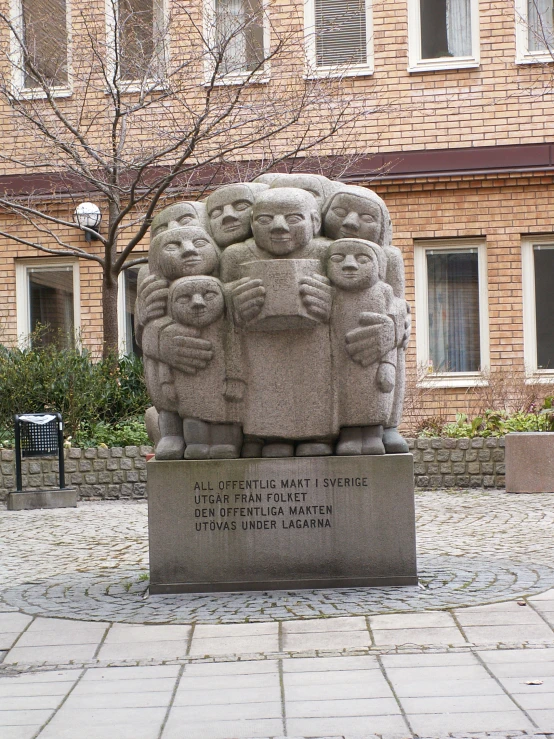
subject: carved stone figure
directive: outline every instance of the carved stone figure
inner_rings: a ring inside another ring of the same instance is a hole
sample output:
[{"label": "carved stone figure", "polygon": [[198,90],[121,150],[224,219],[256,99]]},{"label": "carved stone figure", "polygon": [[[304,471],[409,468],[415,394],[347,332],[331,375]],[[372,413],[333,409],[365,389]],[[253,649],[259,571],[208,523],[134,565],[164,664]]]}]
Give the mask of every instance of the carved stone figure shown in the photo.
[{"label": "carved stone figure", "polygon": [[148,267],[142,268],[139,274],[138,308],[137,314],[141,329],[139,336],[143,347],[145,376],[148,391],[159,414],[160,439],[155,453],[158,459],[178,459],[183,457],[185,446],[182,423],[169,389],[173,384],[172,369],[187,373],[195,372],[206,367],[214,355],[209,340],[187,335],[178,337],[169,345],[162,333],[168,322],[167,305],[170,284],[175,280],[187,276],[212,274],[219,269],[219,250],[205,229],[198,225],[199,219],[189,221],[189,225],[181,225],[174,215],[185,210],[182,206],[191,204],[179,204],[162,212],[153,222]]},{"label": "carved stone figure", "polygon": [[244,241],[251,236],[251,217],[252,207],[256,196],[268,188],[268,184],[258,183],[245,183],[241,184],[226,185],[219,188],[207,197],[206,204],[212,236],[216,242],[222,249],[232,244]]},{"label": "carved stone figure", "polygon": [[[331,305],[331,289],[324,273],[325,243],[313,239],[320,227],[320,213],[315,197],[305,191],[289,188],[275,188],[262,193],[255,202],[252,215],[253,239],[227,248],[222,256],[221,275],[224,282],[229,282],[235,311],[242,330],[244,342],[244,361],[249,375],[244,420],[244,433],[264,440],[262,456],[292,456],[295,452],[294,442],[300,442],[296,448],[296,456],[332,453],[331,441],[337,430],[335,420],[328,324]],[[287,288],[296,294],[296,314],[284,313],[279,317],[273,314],[274,325],[266,331],[259,331],[256,323],[263,310],[266,300],[278,303],[278,293],[282,290],[283,260],[310,261],[308,274],[303,277],[301,265],[290,265]],[[264,276],[251,277],[253,264],[266,262]],[[299,328],[299,320],[310,316],[310,324]]]},{"label": "carved stone figure", "polygon": [[[339,239],[330,245],[327,269],[328,277],[336,289],[331,317],[331,342],[333,362],[333,376],[338,379],[337,396],[339,425],[341,429],[336,451],[337,455],[370,454],[385,454],[385,449],[382,442],[383,426],[391,412],[396,372],[395,324],[390,315],[394,310],[394,295],[391,287],[383,281],[386,274],[387,261],[384,249],[375,243],[358,239]],[[356,331],[363,325],[379,327],[381,343],[393,347],[377,361],[370,362],[354,351]]]},{"label": "carved stone figure", "polygon": [[341,187],[340,183],[334,182],[321,175],[304,173],[295,173],[293,174],[285,174],[279,175],[271,180],[270,185],[271,188],[286,187],[302,189],[312,194],[318,203],[321,209],[328,198]]},{"label": "carved stone figure", "polygon": [[[324,220],[325,234],[332,239],[353,237],[375,242],[382,246],[387,256],[386,281],[392,288],[397,301],[396,319],[397,327],[397,368],[394,398],[390,416],[385,423],[383,442],[387,453],[404,453],[408,451],[408,445],[397,430],[401,419],[405,387],[405,352],[409,338],[411,326],[409,306],[405,300],[405,288],[404,265],[400,249],[392,246],[392,224],[387,206],[377,194],[366,188],[342,185],[329,199],[324,208]],[[375,338],[375,327],[366,325],[364,332],[358,336],[361,343],[365,337],[368,348]]]},{"label": "carved stone figure", "polygon": [[[140,270],[136,316],[137,335],[143,346],[146,383],[159,417],[158,459],[188,459],[376,454],[406,452],[408,447],[398,431],[404,392],[405,351],[410,332],[410,312],[404,297],[404,267],[400,250],[392,246],[392,226],[386,205],[372,190],[333,182],[319,175],[270,173],[253,182],[218,187],[203,203],[182,202],[165,209],[153,219],[148,266]],[[150,427],[156,422],[151,412]]]},{"label": "carved stone figure", "polygon": [[[183,434],[186,447],[184,455],[185,459],[234,458],[239,457],[242,438],[239,400],[234,391],[237,385],[242,383],[242,368],[227,340],[228,328],[225,323],[225,302],[221,283],[214,277],[182,277],[172,283],[169,289],[168,311],[170,322],[163,329],[163,341],[170,352],[172,346],[185,336],[210,342],[212,358],[205,368],[194,371],[171,372],[173,384],[164,386],[168,401],[174,403],[183,422]],[[227,387],[232,381],[235,387]],[[230,368],[233,359],[236,363]]]}]

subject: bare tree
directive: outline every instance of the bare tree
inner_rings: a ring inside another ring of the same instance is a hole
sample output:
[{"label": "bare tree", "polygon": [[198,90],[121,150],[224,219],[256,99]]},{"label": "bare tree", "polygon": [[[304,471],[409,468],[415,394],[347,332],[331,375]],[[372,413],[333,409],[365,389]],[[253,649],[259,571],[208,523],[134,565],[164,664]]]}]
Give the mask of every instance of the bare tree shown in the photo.
[{"label": "bare tree", "polygon": [[[46,254],[91,260],[101,266],[103,278],[103,330],[105,354],[117,348],[117,279],[122,270],[139,262],[131,254],[146,234],[154,212],[174,197],[197,197],[232,176],[245,180],[278,165],[323,171],[315,154],[333,154],[328,163],[344,162],[334,136],[339,133],[342,147],[350,140],[355,124],[378,113],[379,107],[353,97],[344,78],[306,74],[302,18],[291,16],[273,23],[274,9],[256,0],[243,0],[240,12],[202,13],[200,2],[195,6],[174,1],[168,14],[158,0],[110,0],[107,22],[102,3],[85,4],[86,10],[73,13],[70,38],[53,20],[56,11],[65,11],[65,0],[22,3],[23,14],[15,18],[5,9],[0,14],[3,62],[0,71],[0,104],[11,127],[9,144],[0,153],[5,173],[25,173],[33,183],[26,191],[3,192],[0,207],[8,216],[0,235]],[[83,198],[97,201],[105,217],[99,238],[100,248],[80,246],[71,212]],[[25,7],[35,8],[31,16]]]}]

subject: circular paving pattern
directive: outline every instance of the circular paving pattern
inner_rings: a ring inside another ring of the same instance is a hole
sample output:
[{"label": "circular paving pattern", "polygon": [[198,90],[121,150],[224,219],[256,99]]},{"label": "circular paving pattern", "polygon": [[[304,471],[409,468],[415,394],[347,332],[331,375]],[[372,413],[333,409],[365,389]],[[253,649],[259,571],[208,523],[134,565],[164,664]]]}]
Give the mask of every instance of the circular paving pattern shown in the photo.
[{"label": "circular paving pattern", "polygon": [[361,588],[219,594],[148,595],[147,509],[145,503],[84,503],[77,508],[52,511],[0,512],[0,611],[19,609],[27,614],[136,623],[225,623],[355,615],[478,605],[541,592],[554,586],[554,496],[542,495],[511,496],[504,493],[464,492],[429,492],[416,494],[420,587]]}]

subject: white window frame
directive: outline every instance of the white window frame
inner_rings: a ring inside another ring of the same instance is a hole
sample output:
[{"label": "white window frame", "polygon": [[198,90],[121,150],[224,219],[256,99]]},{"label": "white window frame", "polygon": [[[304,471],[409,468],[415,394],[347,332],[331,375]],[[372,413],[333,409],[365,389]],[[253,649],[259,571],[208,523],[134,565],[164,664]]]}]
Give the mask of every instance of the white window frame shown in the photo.
[{"label": "white window frame", "polygon": [[[139,93],[144,91],[145,87],[153,91],[165,89],[165,74],[169,60],[169,23],[170,19],[168,5],[168,0],[152,0],[158,8],[154,14],[154,24],[156,20],[156,12],[160,15],[160,26],[164,29],[162,35],[164,42],[161,56],[164,75],[161,79],[148,78],[144,80],[126,80],[118,79],[120,92],[131,93]],[[110,79],[113,78],[115,63],[115,29],[116,25],[113,6],[118,4],[118,0],[105,0],[106,35],[107,43],[107,65]]]},{"label": "white window frame", "polygon": [[[488,280],[486,243],[484,239],[442,239],[434,240],[417,241],[414,246],[415,297],[416,315],[416,348],[417,364],[423,374],[417,384],[422,387],[470,387],[482,384],[490,366],[489,314],[488,297]],[[480,344],[481,370],[476,372],[448,372],[424,374],[424,369],[429,366],[428,284],[426,254],[430,251],[467,251],[477,249],[478,259],[479,310]]]},{"label": "white window frame", "polygon": [[[254,72],[248,71],[240,73],[233,73],[219,76],[212,84],[217,85],[241,85],[247,80],[252,84],[267,84],[270,80],[270,63],[268,59],[270,52],[270,41],[269,0],[262,0],[263,30],[263,52],[264,62],[261,69]],[[214,36],[215,26],[215,0],[203,0],[203,23],[204,37],[209,48],[205,49],[204,58],[204,85],[211,85],[214,66],[210,54],[210,50],[216,43]]]},{"label": "white window frame", "polygon": [[80,341],[81,324],[80,275],[79,261],[65,258],[46,258],[41,258],[17,260],[15,264],[16,276],[16,319],[18,344],[22,348],[28,347],[31,330],[30,317],[28,270],[39,267],[48,270],[55,270],[61,267],[71,267],[73,271],[73,293],[74,329],[76,341]]},{"label": "white window frame", "polygon": [[[118,314],[118,324],[119,352],[120,356],[126,355],[132,352],[132,346],[127,348],[126,322],[125,318],[126,310],[126,298],[125,275],[126,270],[122,270],[118,276],[118,304],[117,308]],[[147,257],[147,253],[134,255],[133,258],[139,258],[143,256]],[[136,267],[137,271],[145,265],[139,263]]]},{"label": "white window frame", "polygon": [[421,59],[421,27],[420,0],[408,0],[408,25],[409,47],[409,60],[408,73],[418,73],[426,71],[438,71],[442,70],[476,68],[480,66],[480,38],[479,5],[478,0],[471,0],[471,28],[472,56],[444,57],[432,59]]},{"label": "white window frame", "polygon": [[515,0],[516,49],[516,64],[554,63],[554,47],[550,53],[548,50],[540,51],[530,51],[528,40],[529,25],[528,18],[528,4],[527,0]]},{"label": "white window frame", "polygon": [[[46,94],[41,88],[25,88],[25,76],[22,50],[15,35],[11,33],[9,54],[12,72],[12,85],[14,93],[18,98],[33,100],[46,98]],[[68,79],[67,84],[56,86],[49,88],[52,95],[57,98],[70,97],[73,93],[72,66],[72,0],[66,0],[67,63],[67,69]],[[23,16],[21,0],[10,0],[10,10],[11,22],[19,37],[23,37],[24,30],[23,25]]]},{"label": "white window frame", "polygon": [[305,43],[307,62],[307,78],[363,76],[372,75],[374,70],[373,25],[373,0],[365,0],[366,26],[366,62],[357,64],[317,66],[316,37],[315,0],[305,0],[304,11],[304,21]]},{"label": "white window frame", "polygon": [[523,308],[524,358],[526,377],[533,382],[540,381],[551,383],[554,378],[554,369],[539,369],[537,365],[536,309],[535,300],[535,280],[534,247],[554,247],[554,234],[549,236],[526,237],[522,238],[522,286]]}]

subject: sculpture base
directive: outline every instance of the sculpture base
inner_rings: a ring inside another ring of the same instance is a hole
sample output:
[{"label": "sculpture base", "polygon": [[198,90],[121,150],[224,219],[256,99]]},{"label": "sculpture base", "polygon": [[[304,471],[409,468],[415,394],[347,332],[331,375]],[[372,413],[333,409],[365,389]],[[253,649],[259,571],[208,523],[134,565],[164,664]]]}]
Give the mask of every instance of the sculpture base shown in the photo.
[{"label": "sculpture base", "polygon": [[48,509],[72,507],[77,507],[77,491],[73,488],[66,488],[62,489],[52,489],[36,491],[22,491],[10,492],[7,497],[7,510],[13,511],[41,509]]},{"label": "sculpture base", "polygon": [[417,585],[413,468],[412,454],[378,456],[190,461],[148,461],[148,490],[151,594],[200,592],[399,585]]}]

